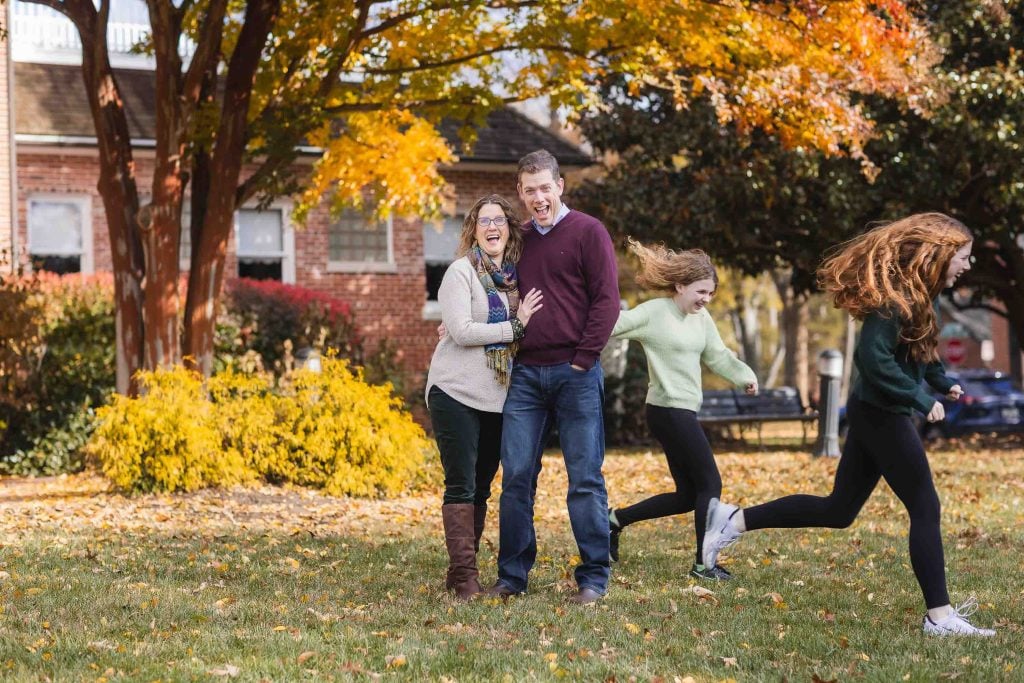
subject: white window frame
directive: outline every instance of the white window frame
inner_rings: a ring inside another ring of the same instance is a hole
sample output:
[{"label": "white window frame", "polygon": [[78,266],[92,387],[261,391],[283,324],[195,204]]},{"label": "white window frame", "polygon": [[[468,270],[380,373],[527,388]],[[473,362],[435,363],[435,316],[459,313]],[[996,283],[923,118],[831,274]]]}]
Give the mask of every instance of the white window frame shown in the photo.
[{"label": "white window frame", "polygon": [[[280,256],[282,260],[282,277],[281,282],[285,284],[296,284],[295,240],[294,227],[291,220],[293,203],[287,200],[276,200],[262,211],[277,211],[281,212],[282,228],[282,243],[283,251],[275,254],[250,254],[242,253],[239,249],[240,225],[240,211],[236,210],[233,218],[234,226],[236,264],[244,258],[253,257]],[[259,210],[256,204],[247,204],[238,208],[242,210]]]},{"label": "white window frame", "polygon": [[91,197],[87,195],[64,193],[34,193],[27,197],[26,204],[27,250],[30,256],[34,255],[33,246],[33,236],[34,226],[32,206],[33,202],[66,203],[78,205],[82,217],[81,232],[82,252],[72,251],[60,253],[47,252],[40,255],[65,256],[80,256],[80,273],[84,275],[94,274],[94,257],[93,230],[91,206]]},{"label": "white window frame", "polygon": [[[441,320],[442,316],[440,302],[436,300],[425,299],[421,314],[421,317],[425,320]],[[457,213],[451,216],[444,216],[444,220],[451,219],[465,219],[465,213]],[[428,222],[424,222],[424,230],[430,230],[434,229]],[[457,260],[454,253],[449,256],[449,264]],[[426,267],[426,255],[424,252],[424,267]],[[460,227],[462,221],[459,221]],[[459,233],[461,234],[461,227]]]},{"label": "white window frame", "polygon": [[327,230],[328,252],[327,256],[328,260],[326,269],[327,273],[392,273],[397,272],[397,265],[395,261],[394,246],[394,232],[393,217],[389,216],[385,221],[387,236],[387,262],[346,261],[330,261],[330,227],[334,220],[332,216],[328,218]]}]

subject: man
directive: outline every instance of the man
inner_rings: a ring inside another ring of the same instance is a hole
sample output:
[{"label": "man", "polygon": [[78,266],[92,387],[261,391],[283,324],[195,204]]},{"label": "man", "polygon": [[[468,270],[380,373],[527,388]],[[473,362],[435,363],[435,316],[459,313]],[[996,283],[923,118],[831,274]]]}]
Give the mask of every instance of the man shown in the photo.
[{"label": "man", "polygon": [[533,521],[535,481],[545,440],[552,426],[557,427],[568,476],[568,510],[581,561],[574,571],[579,590],[569,601],[580,604],[594,603],[606,593],[609,575],[609,531],[606,488],[601,470],[604,456],[603,373],[598,359],[619,314],[619,296],[614,248],[607,230],[597,219],[564,206],[560,201],[564,186],[555,157],[541,149],[520,159],[517,190],[531,217],[524,227],[524,248],[519,264],[520,292],[535,288],[544,293],[545,301],[520,344],[503,413],[502,447],[503,488],[500,500],[500,544],[497,582],[487,593],[503,597],[526,592],[528,574],[536,559],[536,539]]}]

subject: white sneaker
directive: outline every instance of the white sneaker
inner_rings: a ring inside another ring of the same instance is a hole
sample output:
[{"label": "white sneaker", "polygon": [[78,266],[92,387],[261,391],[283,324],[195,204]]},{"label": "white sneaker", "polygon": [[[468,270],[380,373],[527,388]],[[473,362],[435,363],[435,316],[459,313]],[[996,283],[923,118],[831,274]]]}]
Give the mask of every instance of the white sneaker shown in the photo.
[{"label": "white sneaker", "polygon": [[709,501],[705,531],[702,547],[702,554],[703,564],[707,567],[715,567],[721,550],[736,543],[742,534],[735,526],[731,518],[732,514],[738,510],[737,506],[723,503],[717,498],[713,498]]},{"label": "white sneaker", "polygon": [[995,636],[995,630],[975,627],[966,618],[978,610],[978,601],[973,595],[965,602],[953,608],[950,614],[943,620],[936,622],[926,615],[923,621],[923,630],[925,634],[941,636],[954,635],[964,635],[990,637]]}]

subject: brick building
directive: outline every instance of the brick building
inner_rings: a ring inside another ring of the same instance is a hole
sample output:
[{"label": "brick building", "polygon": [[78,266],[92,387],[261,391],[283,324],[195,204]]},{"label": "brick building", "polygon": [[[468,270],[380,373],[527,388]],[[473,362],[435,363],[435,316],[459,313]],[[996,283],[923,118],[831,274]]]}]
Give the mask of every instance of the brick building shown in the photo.
[{"label": "brick building", "polygon": [[[295,226],[290,219],[291,202],[284,198],[265,211],[244,207],[236,213],[235,234],[226,265],[229,276],[271,278],[324,291],[351,303],[369,348],[386,339],[395,344],[408,371],[424,372],[434,346],[439,312],[435,299],[440,278],[451,259],[464,213],[483,193],[499,193],[514,199],[516,162],[523,154],[543,147],[553,152],[568,172],[591,164],[582,150],[517,112],[507,108],[492,114],[472,150],[460,150],[459,162],[441,171],[454,190],[455,201],[442,226],[401,218],[369,226],[361,215],[353,213],[333,219],[325,208],[315,211],[304,226]],[[0,123],[0,215],[10,217],[0,235],[0,248],[35,267],[62,272],[97,272],[111,269],[110,248],[103,205],[97,189],[98,167],[94,128],[84,95],[76,36],[67,21],[47,8],[11,1],[10,40],[0,42]],[[154,139],[154,72],[146,57],[126,53],[147,25],[144,4],[113,3],[127,12],[119,24],[124,44],[112,44],[118,81],[124,95],[135,152],[140,193],[147,193],[151,180]],[[182,233],[182,267],[188,268],[188,229]],[[295,172],[302,173],[317,156],[311,148]],[[458,150],[455,124],[442,131]]]}]

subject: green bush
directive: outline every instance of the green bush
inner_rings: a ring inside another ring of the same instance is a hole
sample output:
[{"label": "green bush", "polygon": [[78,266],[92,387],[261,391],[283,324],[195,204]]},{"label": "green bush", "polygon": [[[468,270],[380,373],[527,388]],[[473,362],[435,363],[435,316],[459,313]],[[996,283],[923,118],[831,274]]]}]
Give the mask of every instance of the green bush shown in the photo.
[{"label": "green bush", "polygon": [[97,421],[95,409],[91,406],[83,408],[77,412],[63,415],[37,429],[26,446],[18,449],[3,459],[3,469],[6,473],[24,476],[47,475],[76,472],[85,468],[85,461],[83,449],[94,431]]},{"label": "green bush", "polygon": [[433,444],[394,397],[389,386],[370,385],[342,359],[324,358],[322,372],[295,371],[276,384],[270,374],[246,374],[228,370],[204,383],[201,377],[182,368],[140,374],[144,392],[137,399],[116,396],[112,404],[100,410],[100,424],[87,448],[118,488],[129,491],[175,491],[252,482],[291,483],[321,488],[332,495],[392,495],[438,475]]},{"label": "green bush", "polygon": [[[78,275],[61,276],[43,274],[0,277],[0,472],[28,475],[79,471],[84,465],[80,450],[96,426],[96,409],[108,402],[115,386],[115,322],[112,280],[109,275],[84,278]],[[349,305],[318,292],[279,283],[241,280],[229,284],[218,326],[216,370],[273,368],[278,375],[287,374],[293,366],[292,350],[308,345],[367,366],[366,375],[372,383],[397,385],[398,392],[403,390],[404,369],[395,362],[395,347],[386,343],[366,357]],[[240,438],[254,442],[256,431]],[[276,476],[268,470],[268,480]]]},{"label": "green bush", "polygon": [[45,274],[0,278],[0,373],[2,392],[0,396],[0,421],[4,430],[0,442],[0,471],[19,474],[49,474],[79,470],[84,466],[78,450],[88,438],[94,425],[94,408],[104,404],[114,388],[114,316],[110,277],[57,276]]}]

